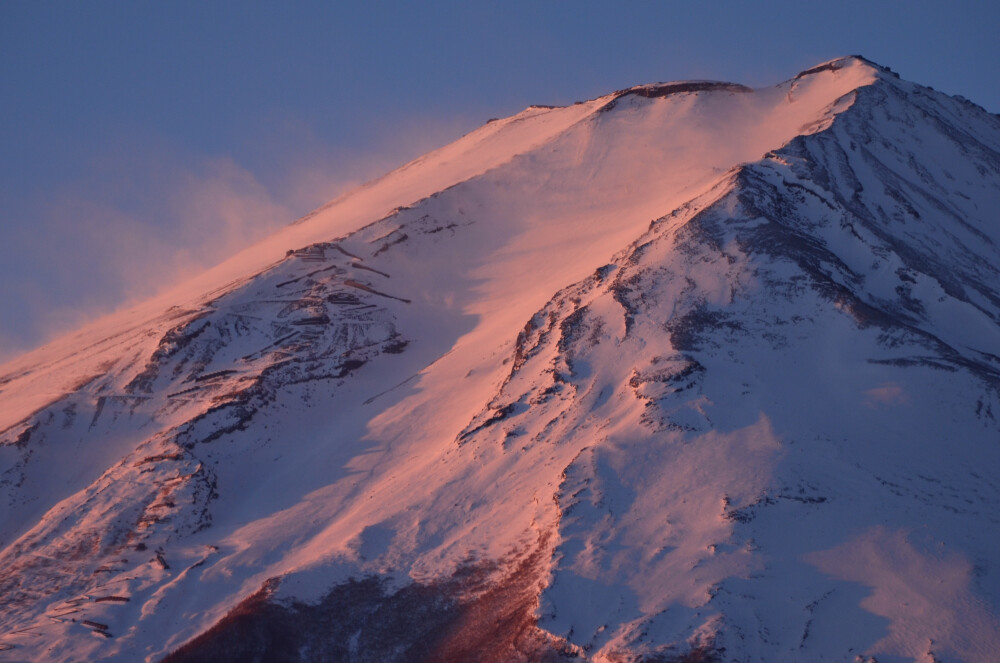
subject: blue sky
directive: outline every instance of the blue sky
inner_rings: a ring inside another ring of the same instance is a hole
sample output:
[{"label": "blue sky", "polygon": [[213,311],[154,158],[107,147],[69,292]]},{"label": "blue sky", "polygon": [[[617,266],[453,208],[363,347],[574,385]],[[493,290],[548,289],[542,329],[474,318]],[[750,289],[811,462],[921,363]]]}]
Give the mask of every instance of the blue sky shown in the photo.
[{"label": "blue sky", "polygon": [[992,112],[1000,112],[1000,10],[988,2],[544,2],[211,2],[96,2],[0,2],[0,361],[212,263],[357,184],[451,140],[494,117],[510,115],[533,103],[566,104],[639,83],[694,78],[729,80],[757,86],[777,83],[818,62],[858,52],[912,80],[970,98]]}]

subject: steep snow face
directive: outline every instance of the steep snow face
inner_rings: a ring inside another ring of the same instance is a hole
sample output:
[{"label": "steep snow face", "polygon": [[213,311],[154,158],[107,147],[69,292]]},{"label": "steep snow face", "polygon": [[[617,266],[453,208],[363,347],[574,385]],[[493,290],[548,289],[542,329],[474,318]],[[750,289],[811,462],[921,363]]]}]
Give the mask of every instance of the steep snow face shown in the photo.
[{"label": "steep snow face", "polygon": [[[0,584],[6,600],[0,643],[33,660],[156,660],[217,622],[245,596],[247,620],[271,600],[312,600],[313,608],[271,606],[253,626],[259,653],[321,652],[335,660],[542,659],[799,661],[852,659],[988,661],[1000,645],[997,515],[1000,355],[1000,121],[979,109],[901,80],[862,59],[847,58],[820,65],[772,89],[695,81],[641,86],[566,108],[535,108],[493,123],[333,203],[189,284],[4,367],[0,396],[4,418]],[[432,649],[413,613],[444,629]],[[510,637],[502,642],[483,635],[501,615]],[[209,637],[186,651],[217,657]],[[383,578],[371,586],[347,580],[365,574]],[[364,609],[384,617],[366,622],[350,612]]]},{"label": "steep snow face", "polygon": [[[340,237],[437,193],[468,181],[461,193],[474,197],[489,214],[480,214],[476,237],[463,237],[462,250],[477,250],[475,269],[502,273],[493,281],[528,272],[522,265],[565,265],[567,269],[536,285],[537,294],[522,310],[535,310],[557,289],[586,275],[595,252],[603,260],[633,238],[652,219],[675,207],[739,162],[756,159],[803,131],[826,123],[850,91],[873,81],[879,73],[866,63],[849,58],[823,76],[808,76],[752,93],[738,86],[650,97],[647,85],[564,108],[532,107],[511,118],[490,122],[472,133],[334,201],[215,268],[135,308],[110,317],[4,365],[0,430],[4,430],[119,361],[123,343],[148,357],[165,332],[180,321],[163,311],[194,310],[282,260],[286,252]],[[479,273],[453,272],[449,279],[482,278]],[[579,238],[577,244],[565,246],[566,237]],[[449,192],[448,199],[457,200],[459,192]],[[425,282],[422,271],[413,283]],[[41,370],[57,363],[57,370]]]},{"label": "steep snow face", "polygon": [[[535,444],[571,446],[580,452],[561,474],[558,560],[541,606],[542,626],[590,651],[612,656],[668,654],[683,645],[715,648],[725,660],[787,661],[849,658],[855,652],[914,659],[991,660],[1000,636],[996,608],[997,482],[981,469],[1000,463],[995,416],[1000,378],[996,267],[1000,258],[995,217],[956,212],[973,197],[962,186],[933,186],[932,178],[954,170],[984,174],[963,180],[980,202],[995,199],[1000,183],[997,120],[982,113],[959,129],[941,119],[961,107],[939,96],[915,108],[912,89],[901,84],[862,89],[854,106],[823,133],[803,138],[738,171],[706,207],[663,217],[631,250],[563,294],[532,319],[520,337],[514,369],[479,421],[506,414],[484,444],[529,450]],[[918,150],[931,142],[934,156]]]}]

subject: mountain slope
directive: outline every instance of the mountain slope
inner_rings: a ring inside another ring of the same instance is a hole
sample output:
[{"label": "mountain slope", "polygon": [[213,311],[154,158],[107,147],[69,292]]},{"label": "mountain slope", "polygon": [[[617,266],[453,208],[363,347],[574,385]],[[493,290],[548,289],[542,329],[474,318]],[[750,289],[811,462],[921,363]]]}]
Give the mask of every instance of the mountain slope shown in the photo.
[{"label": "mountain slope", "polygon": [[494,123],[347,196],[171,294],[7,365],[0,386],[4,412],[0,592],[7,597],[2,640],[14,655],[33,660],[156,659],[217,624],[170,659],[365,660],[853,660],[987,661],[999,647],[997,548],[1000,386],[1000,120],[972,105],[908,83],[860,58],[845,57],[764,90],[707,82],[640,86],[564,109],[535,108]]}]

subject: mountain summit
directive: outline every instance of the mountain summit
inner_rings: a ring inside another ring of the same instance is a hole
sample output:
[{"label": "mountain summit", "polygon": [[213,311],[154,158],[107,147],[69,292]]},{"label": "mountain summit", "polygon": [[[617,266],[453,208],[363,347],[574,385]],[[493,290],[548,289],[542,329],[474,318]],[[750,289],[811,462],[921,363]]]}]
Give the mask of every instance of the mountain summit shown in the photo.
[{"label": "mountain summit", "polygon": [[992,661],[1000,649],[1000,121],[976,105],[906,81],[862,57],[825,62],[769,89],[706,81],[646,84],[566,107],[535,106],[482,128],[330,203],[218,267],[133,310],[116,314],[0,368],[0,659],[15,661],[599,661],[603,662]]}]

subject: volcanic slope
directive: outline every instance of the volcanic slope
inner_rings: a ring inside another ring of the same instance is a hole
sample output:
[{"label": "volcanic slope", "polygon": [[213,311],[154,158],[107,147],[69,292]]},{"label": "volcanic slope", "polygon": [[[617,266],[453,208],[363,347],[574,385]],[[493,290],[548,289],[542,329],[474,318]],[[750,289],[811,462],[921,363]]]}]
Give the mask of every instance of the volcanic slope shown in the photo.
[{"label": "volcanic slope", "polygon": [[963,100],[906,82],[860,57],[827,62],[770,89],[700,81],[639,86],[566,108],[534,107],[481,129],[347,195],[191,282],[5,365],[0,378],[0,546],[0,655],[12,660],[327,660],[862,661],[989,661],[1000,648],[1000,444],[1000,119]]}]

